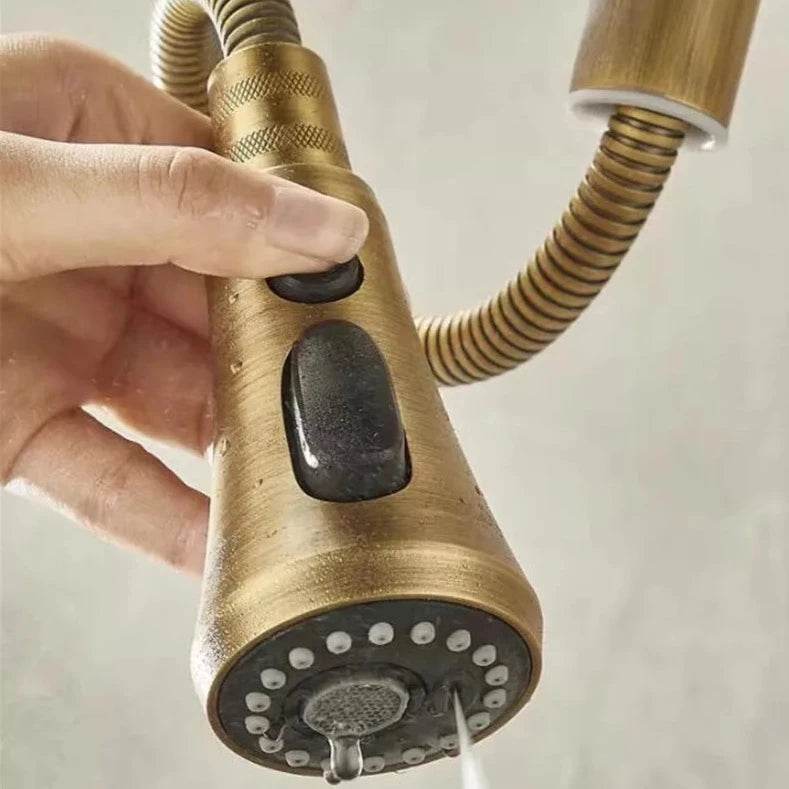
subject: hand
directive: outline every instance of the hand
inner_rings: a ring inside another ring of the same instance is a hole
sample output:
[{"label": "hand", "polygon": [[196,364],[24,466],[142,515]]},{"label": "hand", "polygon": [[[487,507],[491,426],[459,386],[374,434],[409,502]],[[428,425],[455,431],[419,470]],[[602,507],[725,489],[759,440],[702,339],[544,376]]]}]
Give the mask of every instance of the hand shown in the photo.
[{"label": "hand", "polygon": [[12,490],[42,494],[50,503],[101,532],[193,572],[202,572],[208,504],[206,497],[187,486],[143,448],[106,428],[81,408],[88,404],[103,406],[139,432],[203,453],[212,438],[212,385],[203,274],[257,278],[283,273],[317,271],[355,255],[369,227],[362,210],[282,180],[234,165],[206,150],[211,145],[208,121],[110,59],[73,44],[29,36],[0,38],[0,175],[2,186],[0,221],[0,477]]}]

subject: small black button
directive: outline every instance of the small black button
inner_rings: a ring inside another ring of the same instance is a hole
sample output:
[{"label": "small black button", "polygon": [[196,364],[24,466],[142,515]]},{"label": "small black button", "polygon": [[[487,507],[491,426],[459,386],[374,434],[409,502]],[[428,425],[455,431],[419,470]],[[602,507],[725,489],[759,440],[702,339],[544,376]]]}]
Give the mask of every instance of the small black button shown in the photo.
[{"label": "small black button", "polygon": [[353,501],[373,499],[396,492],[409,483],[410,471],[406,441],[390,376],[384,359],[371,337],[360,326],[344,321],[328,321],[308,328],[292,349],[283,372],[283,403],[285,424],[294,471],[301,487],[312,497],[330,501]]},{"label": "small black button", "polygon": [[363,268],[357,256],[348,261],[337,265],[327,271],[313,274],[285,275],[269,278],[267,282],[271,290],[280,297],[289,301],[304,303],[324,303],[339,300],[351,295],[360,287],[363,277]]}]

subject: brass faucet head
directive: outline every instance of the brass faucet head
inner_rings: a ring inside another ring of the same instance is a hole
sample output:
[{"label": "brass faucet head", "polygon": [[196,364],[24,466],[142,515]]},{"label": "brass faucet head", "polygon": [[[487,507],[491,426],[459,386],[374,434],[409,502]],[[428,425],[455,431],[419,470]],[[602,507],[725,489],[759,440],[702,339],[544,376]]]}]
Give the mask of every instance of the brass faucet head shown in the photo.
[{"label": "brass faucet head", "polygon": [[[332,735],[361,739],[359,763],[369,772],[399,770],[453,752],[455,725],[449,690],[457,686],[476,737],[486,736],[507,721],[531,696],[540,674],[541,615],[537,599],[495,523],[458,444],[420,346],[396,264],[384,217],[369,187],[350,171],[325,67],[317,55],[294,43],[269,43],[232,53],[215,70],[208,90],[218,152],[242,164],[263,169],[360,205],[370,218],[370,236],[358,256],[359,275],[343,297],[305,303],[275,281],[215,279],[208,284],[215,368],[216,436],[210,532],[202,600],[193,653],[193,675],[213,727],[222,740],[245,758],[282,770],[319,776],[330,758]],[[359,476],[352,467],[370,448],[359,437],[373,425],[374,465]],[[386,402],[391,392],[391,410],[373,413],[373,404]],[[394,482],[376,469],[393,468]]]},{"label": "brass faucet head", "polygon": [[218,152],[238,163],[273,173],[363,207],[370,220],[370,234],[358,257],[324,274],[273,278],[267,282],[215,278],[208,283],[215,370],[216,432],[211,517],[203,591],[192,657],[193,678],[212,726],[222,741],[249,761],[300,774],[346,778],[409,767],[457,750],[452,695],[457,692],[474,738],[487,736],[508,721],[532,696],[540,674],[542,621],[538,600],[495,523],[453,433],[435,385],[468,383],[510,370],[541,350],[573,323],[609,279],[637,236],[664,184],[689,129],[711,142],[724,138],[759,0],[599,0],[593,4],[573,76],[572,99],[579,108],[604,109],[610,120],[596,156],[570,205],[528,265],[490,300],[470,311],[412,321],[384,217],[371,189],[352,172],[326,70],[318,55],[303,47],[289,0],[160,0],[153,19],[153,61],[157,84],[198,110],[211,112]]}]

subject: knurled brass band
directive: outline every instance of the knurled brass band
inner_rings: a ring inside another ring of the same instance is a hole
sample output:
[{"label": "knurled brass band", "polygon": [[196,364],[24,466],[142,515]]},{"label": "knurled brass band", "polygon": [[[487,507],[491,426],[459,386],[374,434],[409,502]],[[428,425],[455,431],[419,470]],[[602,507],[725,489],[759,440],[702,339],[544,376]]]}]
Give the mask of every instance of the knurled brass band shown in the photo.
[{"label": "knurled brass band", "polygon": [[215,69],[209,82],[208,99],[217,150],[232,161],[247,163],[263,169],[296,162],[350,167],[338,115],[325,65],[315,53],[299,45],[286,43],[267,43],[240,50],[222,61]]}]

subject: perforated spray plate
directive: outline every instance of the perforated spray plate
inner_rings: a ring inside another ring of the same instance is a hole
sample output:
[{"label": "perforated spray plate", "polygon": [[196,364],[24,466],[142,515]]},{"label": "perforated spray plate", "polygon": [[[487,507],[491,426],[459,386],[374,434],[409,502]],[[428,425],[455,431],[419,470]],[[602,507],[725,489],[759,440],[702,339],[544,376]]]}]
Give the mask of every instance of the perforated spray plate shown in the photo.
[{"label": "perforated spray plate", "polygon": [[[459,688],[463,709],[476,740],[496,728],[523,702],[532,669],[528,647],[515,630],[498,618],[480,610],[448,602],[424,600],[401,600],[366,603],[324,613],[293,625],[256,645],[240,658],[225,677],[218,694],[218,716],[227,738],[247,757],[269,767],[307,775],[322,776],[331,753],[326,736],[338,722],[352,729],[349,736],[360,736],[366,774],[398,770],[457,752],[456,726],[451,702],[453,689]],[[389,726],[385,722],[400,712],[398,719]]]},{"label": "perforated spray plate", "polygon": [[342,735],[352,735],[360,738],[377,732],[399,721],[405,711],[409,697],[406,689],[400,682],[386,678],[360,678],[334,682],[311,696],[304,707],[302,718],[308,726],[327,737]]}]

